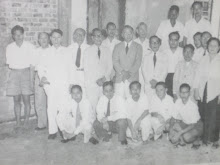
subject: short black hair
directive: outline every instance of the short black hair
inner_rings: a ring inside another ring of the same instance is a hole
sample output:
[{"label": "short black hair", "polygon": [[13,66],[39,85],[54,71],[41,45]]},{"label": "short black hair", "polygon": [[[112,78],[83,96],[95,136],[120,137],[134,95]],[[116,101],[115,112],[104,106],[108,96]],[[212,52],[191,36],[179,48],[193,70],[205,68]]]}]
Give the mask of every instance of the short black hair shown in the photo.
[{"label": "short black hair", "polygon": [[203,6],[202,2],[196,1],[192,4],[192,8],[196,5],[200,5],[202,8]]},{"label": "short black hair", "polygon": [[184,88],[188,88],[190,92],[191,88],[190,85],[186,83],[184,83],[180,85],[179,90],[181,93],[181,89]]},{"label": "short black hair", "polygon": [[180,39],[180,35],[178,31],[174,31],[176,32],[171,32],[169,35],[169,39],[170,39],[172,35],[177,35],[178,37],[178,41]]},{"label": "short black hair", "polygon": [[157,81],[155,88],[160,85],[164,87],[165,88],[167,88],[166,83],[162,81],[158,82]]},{"label": "short black hair", "polygon": [[206,33],[207,34],[210,35],[212,38],[212,34],[210,32],[206,31],[205,30],[202,34],[203,37]]},{"label": "short black hair", "polygon": [[38,35],[38,40],[40,38],[41,34],[46,34],[49,39],[50,34],[49,36],[49,33],[45,32],[39,32]]},{"label": "short black hair", "polygon": [[[220,40],[219,39],[215,37],[211,37],[207,42],[207,45],[209,45],[211,41],[215,41],[219,44],[217,45],[220,46]],[[219,54],[220,49],[218,52]]]},{"label": "short black hair", "polygon": [[109,26],[115,26],[116,27],[115,23],[111,22],[108,22],[106,26],[106,28],[107,30]]},{"label": "short black hair", "polygon": [[173,11],[174,10],[178,12],[179,14],[179,7],[177,5],[173,5],[169,8],[169,12]]},{"label": "short black hair", "polygon": [[192,44],[188,44],[184,46],[183,50],[184,52],[186,48],[189,48],[194,52],[195,49],[193,45]]},{"label": "short black hair", "polygon": [[125,25],[123,28],[123,32],[125,29],[130,29],[133,33],[134,31],[134,29],[129,25]]},{"label": "short black hair", "polygon": [[73,89],[78,89],[82,94],[82,87],[79,85],[73,85],[71,88],[70,93],[71,93]]},{"label": "short black hair", "polygon": [[130,91],[133,85],[138,85],[138,86],[141,90],[141,83],[138,81],[134,81],[130,83],[129,87]]},{"label": "short black hair", "polygon": [[20,31],[23,35],[24,33],[24,28],[21,26],[18,25],[14,26],[11,30],[11,34],[14,35],[15,31]]},{"label": "short black hair", "polygon": [[114,83],[111,81],[107,81],[103,83],[103,91],[106,86],[112,86],[110,87],[114,88]]},{"label": "short black hair", "polygon": [[101,33],[102,35],[102,30],[98,28],[94,28],[92,31],[92,36],[94,36],[94,33],[97,31]]},{"label": "short black hair", "polygon": [[54,33],[57,33],[61,35],[62,36],[63,36],[63,32],[59,29],[53,29],[50,34],[51,37]]},{"label": "short black hair", "polygon": [[160,44],[161,44],[162,41],[158,36],[154,35],[150,37],[149,41],[150,43],[153,38],[157,38]]},{"label": "short black hair", "polygon": [[193,37],[194,38],[199,35],[201,37],[202,37],[202,33],[200,32],[198,32],[194,34]]}]

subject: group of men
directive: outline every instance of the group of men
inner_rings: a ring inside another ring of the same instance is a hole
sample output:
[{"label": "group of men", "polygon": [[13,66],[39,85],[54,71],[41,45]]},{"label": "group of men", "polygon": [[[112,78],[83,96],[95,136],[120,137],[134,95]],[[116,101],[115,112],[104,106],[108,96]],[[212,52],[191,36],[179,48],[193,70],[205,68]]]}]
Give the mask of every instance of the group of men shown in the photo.
[{"label": "group of men", "polygon": [[30,109],[30,95],[35,93],[35,107],[38,119],[38,125],[36,130],[44,130],[48,126],[49,134],[48,139],[55,139],[59,130],[61,131],[64,143],[74,140],[79,133],[83,134],[85,143],[90,142],[96,145],[100,140],[108,142],[111,138],[113,133],[118,133],[118,138],[122,145],[127,145],[127,137],[135,142],[142,141],[146,143],[150,140],[156,140],[167,133],[170,141],[176,145],[184,145],[192,142],[194,148],[199,148],[199,139],[203,131],[198,107],[193,98],[193,80],[195,76],[197,65],[206,53],[207,45],[207,38],[211,38],[211,24],[202,17],[202,5],[199,1],[192,5],[194,17],[186,23],[185,28],[177,19],[179,12],[178,6],[171,6],[168,20],[162,22],[158,29],[156,34],[147,39],[147,25],[142,22],[138,25],[136,32],[138,37],[134,39],[135,32],[131,26],[125,25],[122,32],[123,41],[116,40],[116,25],[111,22],[106,25],[107,38],[103,39],[102,31],[97,28],[93,29],[92,34],[93,45],[86,45],[86,31],[78,27],[73,34],[73,43],[68,47],[61,46],[63,33],[60,29],[54,29],[50,34],[43,32],[39,34],[38,39],[40,47],[36,48],[24,40],[24,29],[18,25],[11,29],[14,42],[7,47],[6,54],[7,63],[11,71],[8,84],[7,94],[14,97],[14,103],[17,127],[21,126],[20,118],[21,108],[21,96],[24,102],[25,116],[25,125],[28,124]]}]

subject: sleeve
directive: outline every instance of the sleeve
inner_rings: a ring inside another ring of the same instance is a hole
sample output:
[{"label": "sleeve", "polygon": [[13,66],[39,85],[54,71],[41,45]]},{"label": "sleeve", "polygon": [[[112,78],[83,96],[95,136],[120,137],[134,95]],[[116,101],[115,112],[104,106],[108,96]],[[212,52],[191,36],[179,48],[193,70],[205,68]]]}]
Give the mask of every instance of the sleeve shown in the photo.
[{"label": "sleeve", "polygon": [[143,52],[142,46],[138,44],[137,47],[137,49],[135,61],[133,65],[129,70],[130,73],[132,74],[136,74],[138,71],[141,65],[142,60]]},{"label": "sleeve", "polygon": [[105,116],[104,110],[106,109],[105,104],[104,106],[104,101],[103,97],[101,97],[98,102],[97,107],[96,105],[96,110],[97,120],[101,122],[101,121]]},{"label": "sleeve", "polygon": [[113,51],[112,57],[113,65],[114,68],[117,73],[118,71],[119,75],[123,70],[123,69],[120,64],[120,58],[119,45],[116,45]]},{"label": "sleeve", "polygon": [[181,63],[179,62],[176,67],[175,70],[174,76],[173,79],[173,94],[177,94],[178,92],[178,83],[180,72],[180,67]]}]

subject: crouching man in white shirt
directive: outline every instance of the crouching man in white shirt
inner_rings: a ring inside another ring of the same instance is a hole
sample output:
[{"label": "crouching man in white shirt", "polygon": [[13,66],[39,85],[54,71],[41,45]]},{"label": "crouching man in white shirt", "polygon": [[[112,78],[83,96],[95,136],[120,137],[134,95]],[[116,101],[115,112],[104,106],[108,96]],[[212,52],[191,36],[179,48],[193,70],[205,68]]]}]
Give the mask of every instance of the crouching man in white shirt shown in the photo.
[{"label": "crouching man in white shirt", "polygon": [[58,126],[61,131],[63,136],[63,140],[61,140],[61,142],[66,143],[70,141],[74,141],[77,135],[81,133],[84,134],[84,143],[86,143],[89,141],[94,144],[96,144],[99,142],[94,138],[92,136],[92,125],[95,119],[95,115],[93,113],[92,107],[90,103],[86,98],[81,96],[83,95],[81,86],[77,85],[73,85],[71,89],[71,95],[72,97],[69,108],[69,111],[59,111],[56,119],[57,123]]},{"label": "crouching man in white shirt", "polygon": [[131,97],[126,100],[126,105],[128,126],[127,133],[127,137],[131,137],[133,141],[138,141],[142,139],[143,142],[147,141],[150,133],[147,128],[148,127],[150,126],[150,122],[149,118],[150,118],[149,112],[148,99],[146,95],[145,94],[141,94],[141,86],[140,82],[136,81],[135,81],[131,83],[129,87],[130,91]]},{"label": "crouching man in white shirt", "polygon": [[180,99],[177,100],[174,106],[173,117],[170,121],[169,138],[172,144],[184,146],[187,143],[193,143],[193,144],[192,148],[197,149],[200,147],[199,140],[203,132],[203,124],[200,119],[199,110],[198,112],[198,107],[190,98],[190,86],[187,84],[182,84],[180,87]]},{"label": "crouching man in white shirt", "polygon": [[118,135],[118,139],[121,143],[123,145],[127,145],[126,135],[127,125],[125,105],[125,102],[123,98],[114,94],[114,87],[113,82],[109,81],[108,81],[103,84],[103,96],[101,96],[99,100],[96,108],[97,118],[93,125],[95,132],[98,138],[102,138],[104,142],[105,141],[108,142],[112,136],[112,133],[117,133]]}]

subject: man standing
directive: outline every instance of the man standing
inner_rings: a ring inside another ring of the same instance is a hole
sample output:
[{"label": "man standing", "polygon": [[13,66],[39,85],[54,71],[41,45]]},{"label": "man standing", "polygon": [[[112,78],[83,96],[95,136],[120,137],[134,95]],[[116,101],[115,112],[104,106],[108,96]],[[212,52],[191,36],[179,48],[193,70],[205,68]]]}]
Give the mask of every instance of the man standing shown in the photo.
[{"label": "man standing", "polygon": [[113,53],[113,65],[116,72],[116,79],[115,90],[116,94],[117,94],[125,98],[129,97],[130,95],[129,90],[129,86],[130,82],[139,80],[139,69],[141,65],[142,57],[142,53],[143,53],[141,45],[133,41],[133,35],[134,31],[132,27],[128,25],[125,25],[123,30],[122,32],[122,36],[124,39],[124,41],[116,45],[114,50]]},{"label": "man standing", "polygon": [[48,49],[44,58],[41,62],[38,67],[38,72],[40,79],[40,85],[44,86],[45,91],[47,96],[47,109],[49,129],[49,134],[48,139],[54,139],[56,138],[58,129],[56,121],[57,112],[62,109],[65,110],[64,107],[67,108],[69,97],[70,99],[69,88],[72,81],[73,83],[72,76],[73,76],[72,72],[72,66],[71,57],[68,50],[65,47],[61,46],[62,37],[63,33],[60,29],[54,29],[51,33],[51,37],[50,37],[52,44],[52,46]]}]

